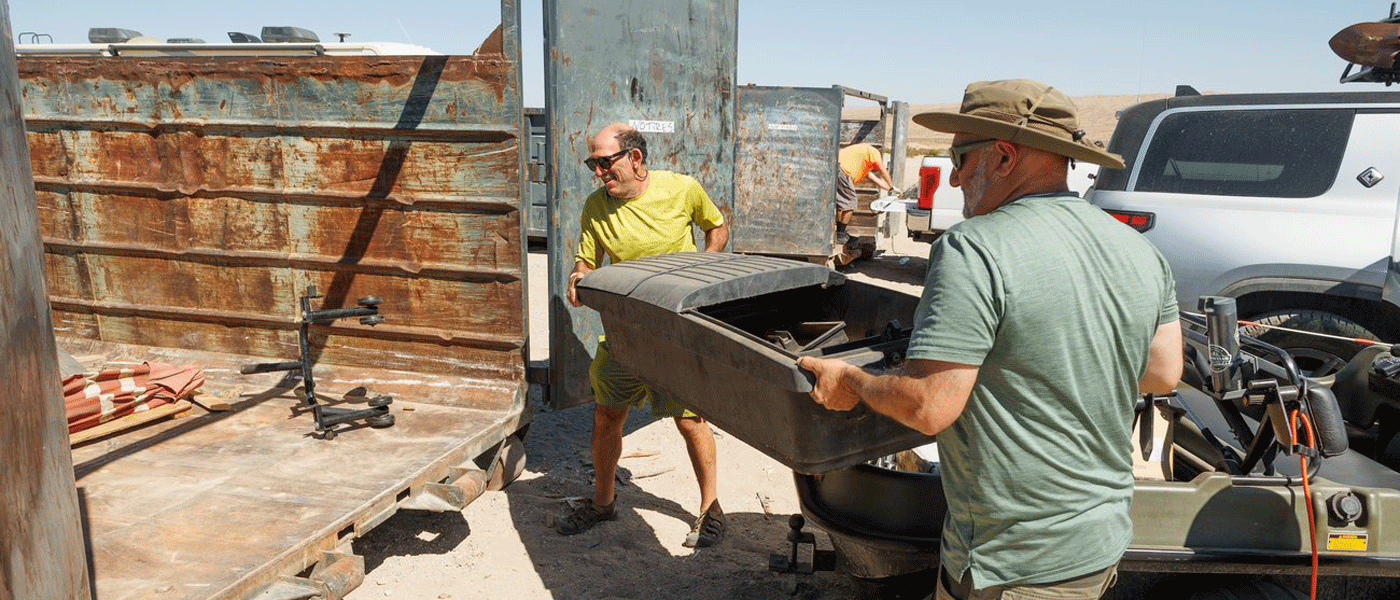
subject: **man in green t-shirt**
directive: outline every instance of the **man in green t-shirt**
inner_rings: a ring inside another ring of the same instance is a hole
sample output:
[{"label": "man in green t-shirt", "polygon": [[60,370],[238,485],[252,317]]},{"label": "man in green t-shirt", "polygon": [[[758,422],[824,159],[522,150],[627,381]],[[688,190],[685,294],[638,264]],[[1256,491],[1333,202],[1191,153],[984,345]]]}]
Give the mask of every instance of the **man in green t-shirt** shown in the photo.
[{"label": "man in green t-shirt", "polygon": [[[672,172],[646,169],[647,151],[645,137],[625,123],[614,123],[603,128],[589,141],[590,157],[584,163],[603,184],[584,201],[575,267],[568,280],[567,298],[574,307],[582,306],[577,297],[577,282],[608,259],[612,263],[661,254],[697,251],[691,232],[692,222],[705,231],[705,252],[723,252],[728,239],[728,228],[721,213],[694,178]],[[589,374],[595,400],[591,448],[595,475],[594,496],[555,523],[557,532],[567,535],[580,533],[603,521],[615,519],[615,476],[621,452],[623,429],[629,408],[648,405],[655,416],[673,418],[684,440],[701,492],[699,515],[684,543],[688,548],[715,545],[724,535],[725,520],[717,498],[717,468],[714,437],[707,421],[648,387],[613,361],[604,335],[600,340]]]},{"label": "man in green t-shirt", "polygon": [[1133,489],[1130,434],[1137,395],[1173,391],[1182,371],[1182,345],[1171,272],[1162,257],[1140,234],[1068,191],[1067,168],[1074,160],[1122,169],[1122,160],[1084,139],[1072,102],[1063,93],[1034,81],[1016,80],[971,83],[958,113],[924,113],[913,120],[933,130],[953,133],[951,184],[963,188],[965,220],[935,240],[904,367],[877,375],[843,362],[804,357],[799,364],[817,375],[813,399],[831,410],[848,410],[860,402],[924,433],[937,434],[948,510],[943,529],[937,598],[996,598],[1013,589],[1058,598],[1097,598],[1115,581],[1117,564],[1133,533],[1128,511]]}]

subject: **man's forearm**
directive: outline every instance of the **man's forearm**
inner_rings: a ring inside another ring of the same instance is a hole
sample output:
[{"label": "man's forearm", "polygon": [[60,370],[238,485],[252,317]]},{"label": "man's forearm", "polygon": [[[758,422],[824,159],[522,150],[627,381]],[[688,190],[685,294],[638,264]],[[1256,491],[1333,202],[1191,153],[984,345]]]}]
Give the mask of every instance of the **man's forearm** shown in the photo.
[{"label": "man's forearm", "polygon": [[710,229],[705,232],[705,252],[723,252],[727,244],[728,238],[728,223]]},{"label": "man's forearm", "polygon": [[[976,367],[966,367],[972,371],[970,377],[956,369],[938,372],[924,377],[909,374],[904,369],[880,375],[875,375],[860,369],[855,370],[858,374],[847,377],[847,383],[855,394],[872,409],[925,434],[933,435],[947,428],[961,414],[975,378]],[[960,380],[966,380],[966,386],[958,385]]]},{"label": "man's forearm", "polygon": [[839,360],[802,357],[798,365],[813,372],[818,377],[812,394],[815,401],[832,410],[849,410],[862,401],[872,409],[916,430],[932,435],[946,428],[961,414],[976,380],[978,367],[937,361],[912,360],[899,370],[887,373],[874,374]]}]

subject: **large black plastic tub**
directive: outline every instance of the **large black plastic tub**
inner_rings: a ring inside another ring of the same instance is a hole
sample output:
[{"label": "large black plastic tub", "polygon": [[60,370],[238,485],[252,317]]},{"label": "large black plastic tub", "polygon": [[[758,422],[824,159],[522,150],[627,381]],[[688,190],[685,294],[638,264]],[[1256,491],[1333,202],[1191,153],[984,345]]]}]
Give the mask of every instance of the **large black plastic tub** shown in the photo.
[{"label": "large black plastic tub", "polygon": [[655,389],[670,396],[730,434],[799,472],[821,474],[927,443],[933,439],[861,406],[849,412],[831,412],[811,400],[811,375],[795,366],[800,355],[836,358],[868,368],[883,369],[902,364],[917,296],[849,280],[830,268],[786,259],[732,254],[685,253],[639,259],[598,269],[579,283],[581,301],[600,313],[612,353],[620,364]]}]

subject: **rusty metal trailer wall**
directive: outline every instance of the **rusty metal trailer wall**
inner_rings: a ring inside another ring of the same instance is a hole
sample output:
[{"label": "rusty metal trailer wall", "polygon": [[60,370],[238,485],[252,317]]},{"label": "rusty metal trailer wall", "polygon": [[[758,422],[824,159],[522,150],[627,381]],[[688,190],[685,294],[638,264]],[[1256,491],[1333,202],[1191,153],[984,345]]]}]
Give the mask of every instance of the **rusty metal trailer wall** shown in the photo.
[{"label": "rusty metal trailer wall", "polygon": [[834,203],[840,118],[844,95],[840,87],[824,88],[767,87],[749,85],[738,88],[738,126],[735,160],[735,217],[732,232],[734,252],[824,257],[831,255],[834,226]]},{"label": "rusty metal trailer wall", "polygon": [[[517,58],[498,51],[472,56],[287,57],[251,58],[22,58],[18,61],[56,327],[61,335],[148,346],[206,350],[286,360],[297,356],[297,298],[311,285],[325,295],[312,309],[354,306],[358,296],[380,295],[385,323],[372,328],[347,319],[313,329],[317,362],[520,381],[525,341],[520,159],[522,119]],[[518,34],[508,29],[507,44],[518,44]]]},{"label": "rusty metal trailer wall", "polygon": [[735,112],[734,83],[737,47],[737,0],[689,0],[657,3],[634,0],[546,0],[544,6],[546,48],[546,106],[549,122],[550,211],[553,219],[548,242],[550,248],[551,400],[558,406],[581,403],[591,398],[586,371],[602,327],[598,316],[591,309],[570,307],[565,299],[567,275],[573,268],[579,228],[578,218],[587,195],[598,186],[582,163],[588,154],[587,139],[602,126],[615,121],[631,121],[648,138],[649,168],[676,171],[696,178],[725,215],[732,222]]},{"label": "rusty metal trailer wall", "polygon": [[6,392],[0,395],[0,441],[4,448],[0,468],[0,598],[70,600],[89,598],[89,583],[64,412],[55,348],[47,302],[38,219],[21,114],[15,63],[7,5],[0,4],[0,110],[0,273],[6,274],[0,295],[0,380],[6,381]]},{"label": "rusty metal trailer wall", "polygon": [[[27,250],[50,277],[49,308],[40,295],[25,326],[5,329],[50,340],[25,347],[49,361],[11,354],[11,367],[33,371],[52,384],[53,407],[36,411],[36,394],[23,388],[1,400],[0,443],[63,457],[61,491],[14,485],[0,460],[0,511],[22,510],[20,528],[53,525],[36,557],[0,555],[0,574],[15,565],[46,577],[68,563],[56,539],[77,539],[77,574],[64,584],[85,588],[81,543],[86,536],[97,595],[106,600],[166,597],[184,600],[339,597],[363,579],[363,562],[343,553],[352,540],[402,509],[459,510],[484,490],[495,456],[529,419],[525,404],[526,305],[521,199],[524,195],[518,2],[502,1],[502,29],[474,57],[30,58],[17,62],[34,177],[26,202],[33,239],[26,245],[0,234],[9,256]],[[126,366],[148,360],[200,366],[208,375],[199,397],[228,410],[157,422],[69,450],[53,362],[55,328],[71,353]],[[373,328],[353,322],[313,328],[312,348],[322,399],[351,406],[380,393],[394,396],[392,428],[344,428],[338,438],[317,440],[294,379],[278,373],[238,375],[244,364],[297,357],[298,298],[311,285],[325,294],[313,309],[353,306],[358,296],[379,295],[385,323]],[[74,474],[86,501],[82,534],[52,517],[73,497]],[[0,515],[0,547],[29,534]],[[33,445],[34,420],[43,419],[51,434]],[[42,589],[17,598],[67,598]]]}]

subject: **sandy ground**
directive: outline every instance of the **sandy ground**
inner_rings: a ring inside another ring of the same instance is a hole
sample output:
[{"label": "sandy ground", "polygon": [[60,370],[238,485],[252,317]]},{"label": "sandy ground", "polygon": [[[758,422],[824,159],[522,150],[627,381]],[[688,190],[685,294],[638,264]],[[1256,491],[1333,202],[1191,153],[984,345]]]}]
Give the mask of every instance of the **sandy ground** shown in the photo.
[{"label": "sandy ground", "polygon": [[[698,511],[698,490],[678,432],[670,420],[656,421],[642,411],[633,411],[625,431],[619,495],[620,519],[576,536],[562,537],[547,526],[551,514],[562,511],[565,498],[591,495],[592,471],[587,449],[591,423],[591,405],[555,411],[539,408],[525,443],[528,456],[526,473],[503,492],[488,492],[459,513],[403,511],[355,542],[354,550],[366,560],[366,581],[346,599],[593,599],[689,598],[702,600],[792,598],[809,599],[855,598],[858,584],[834,573],[796,576],[768,572],[768,554],[787,551],[788,516],[799,511],[791,472],[774,460],[717,429],[720,501],[729,519],[729,535],[719,546],[694,551],[681,545]],[[849,275],[916,289],[922,276],[927,245],[904,240],[898,248],[909,255],[888,254],[844,268]],[[544,339],[544,299],[545,254],[530,254],[533,340]],[[830,550],[829,540],[819,532],[818,547]]]}]

